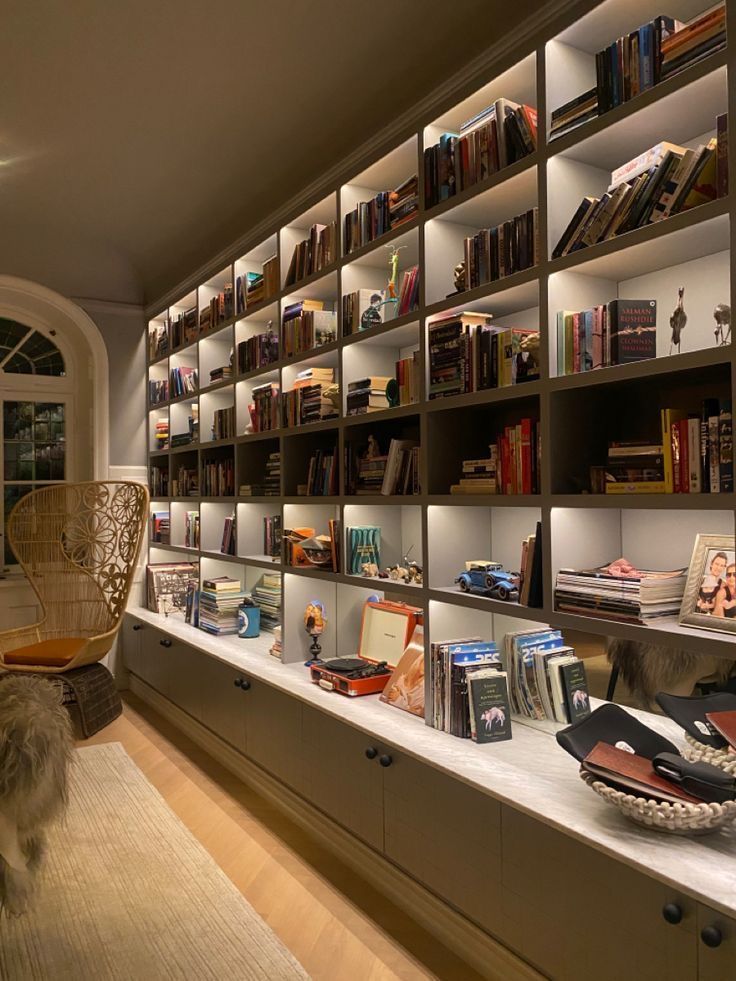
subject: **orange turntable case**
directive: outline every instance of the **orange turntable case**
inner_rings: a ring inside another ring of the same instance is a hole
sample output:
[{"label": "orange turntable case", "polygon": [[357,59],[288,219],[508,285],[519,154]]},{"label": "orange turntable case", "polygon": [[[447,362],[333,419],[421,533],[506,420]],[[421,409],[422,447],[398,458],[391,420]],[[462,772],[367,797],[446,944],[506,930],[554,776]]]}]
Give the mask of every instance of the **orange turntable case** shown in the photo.
[{"label": "orange turntable case", "polygon": [[353,677],[330,670],[330,661],[310,666],[311,680],[327,690],[333,690],[347,696],[378,694],[384,689],[413,634],[417,624],[422,623],[423,610],[406,604],[387,601],[367,601],[364,606],[362,618],[360,642],[357,658],[369,665],[379,665],[385,662],[385,670],[362,677]]}]

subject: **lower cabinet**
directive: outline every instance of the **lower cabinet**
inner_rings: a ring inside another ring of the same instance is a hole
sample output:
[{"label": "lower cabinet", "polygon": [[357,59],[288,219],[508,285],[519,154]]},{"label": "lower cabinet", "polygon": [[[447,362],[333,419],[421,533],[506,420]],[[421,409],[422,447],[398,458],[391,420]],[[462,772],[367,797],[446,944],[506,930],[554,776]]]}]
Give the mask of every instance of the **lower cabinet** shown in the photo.
[{"label": "lower cabinet", "polygon": [[306,780],[304,794],[308,800],[362,840],[377,850],[382,851],[384,842],[383,812],[383,769],[379,760],[384,754],[370,737],[304,704],[303,709],[302,726]]},{"label": "lower cabinet", "polygon": [[225,741],[511,949],[554,981],[736,981],[736,922],[653,879],[435,769],[270,686],[185,645],[164,632],[128,617],[123,624],[123,655],[127,668],[206,726]]}]

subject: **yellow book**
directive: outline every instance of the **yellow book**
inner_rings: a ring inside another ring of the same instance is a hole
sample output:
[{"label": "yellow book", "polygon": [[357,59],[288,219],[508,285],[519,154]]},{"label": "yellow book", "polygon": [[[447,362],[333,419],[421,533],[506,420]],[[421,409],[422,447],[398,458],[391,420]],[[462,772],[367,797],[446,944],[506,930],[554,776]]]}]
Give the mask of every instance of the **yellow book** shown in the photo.
[{"label": "yellow book", "polygon": [[606,483],[606,494],[641,494],[666,493],[666,485],[664,481],[645,481],[628,483],[624,482],[610,482]]},{"label": "yellow book", "polygon": [[664,461],[665,493],[674,493],[674,471],[672,451],[672,441],[671,434],[672,424],[686,418],[686,414],[683,410],[669,409],[661,409],[662,442]]}]

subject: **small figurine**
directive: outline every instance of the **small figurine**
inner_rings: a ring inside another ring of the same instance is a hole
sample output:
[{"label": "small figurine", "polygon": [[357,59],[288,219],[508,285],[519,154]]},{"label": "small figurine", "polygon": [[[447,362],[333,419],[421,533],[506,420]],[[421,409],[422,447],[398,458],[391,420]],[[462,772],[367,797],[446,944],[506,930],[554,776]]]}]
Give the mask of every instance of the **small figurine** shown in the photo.
[{"label": "small figurine", "polygon": [[365,459],[372,459],[378,457],[380,454],[380,449],[377,441],[375,437],[369,434],[367,444],[367,448],[365,454]]},{"label": "small figurine", "polygon": [[377,577],[379,573],[379,568],[377,564],[370,562],[363,564],[361,568],[361,575],[365,577]]},{"label": "small figurine", "polygon": [[321,648],[318,638],[324,630],[327,622],[324,615],[324,607],[322,603],[313,599],[306,605],[304,616],[304,626],[306,631],[312,639],[312,642],[309,649],[310,659],[305,662],[305,666],[309,666],[320,662]]},{"label": "small figurine", "polygon": [[731,343],[731,309],[729,304],[718,304],[713,311],[713,315],[716,321],[716,327],[714,331],[717,346],[725,346]]},{"label": "small figurine", "polygon": [[684,293],[684,286],[678,289],[678,303],[669,320],[672,331],[671,342],[669,354],[671,355],[673,347],[677,347],[677,353],[680,353],[681,336],[687,322],[687,315],[684,309],[683,303]]},{"label": "small figurine", "polygon": [[474,560],[466,562],[466,569],[455,580],[462,592],[479,594],[491,598],[506,601],[518,601],[519,574],[505,571],[501,564],[491,561]]},{"label": "small figurine", "polygon": [[466,288],[466,276],[465,261],[463,258],[455,267],[453,273],[453,277],[455,289],[456,292],[463,292]]}]

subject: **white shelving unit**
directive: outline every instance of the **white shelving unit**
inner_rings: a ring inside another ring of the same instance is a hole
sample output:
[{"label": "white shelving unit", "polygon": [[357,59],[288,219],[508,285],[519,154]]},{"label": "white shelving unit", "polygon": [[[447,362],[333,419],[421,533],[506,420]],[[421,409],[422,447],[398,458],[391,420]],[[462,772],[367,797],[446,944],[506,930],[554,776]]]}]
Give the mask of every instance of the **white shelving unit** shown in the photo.
[{"label": "white shelving unit", "polygon": [[[556,260],[548,257],[581,198],[604,190],[612,169],[663,139],[697,145],[713,133],[718,112],[736,119],[736,88],[729,86],[731,52],[718,53],[554,141],[546,139],[551,110],[595,83],[594,52],[661,12],[654,0],[606,0],[530,51],[521,43],[518,62],[470,88],[464,99],[428,112],[396,146],[321,189],[310,208],[281,223],[192,289],[187,282],[180,301],[151,311],[151,332],[191,305],[201,309],[215,291],[278,254],[280,293],[148,364],[149,379],[161,380],[178,364],[199,368],[200,393],[149,407],[151,449],[157,421],[169,419],[171,434],[185,432],[193,404],[199,408],[199,443],[151,454],[150,463],[175,475],[180,465],[197,466],[213,454],[234,460],[236,496],[221,500],[156,497],[151,509],[171,508],[172,546],[150,545],[151,562],[198,553],[184,547],[184,511],[200,508],[202,524],[201,575],[234,574],[250,586],[269,568],[283,573],[284,662],[303,661],[310,641],[302,627],[303,606],[312,598],[324,602],[328,626],[321,640],[325,656],[351,654],[357,648],[362,602],[375,591],[424,608],[426,643],[475,630],[499,640],[507,630],[533,622],[666,644],[676,648],[734,658],[733,638],[668,622],[649,628],[553,611],[554,576],[562,565],[595,565],[623,556],[650,568],[687,565],[697,532],[734,534],[736,494],[603,497],[582,492],[589,465],[604,462],[609,429],[622,403],[655,414],[677,396],[695,403],[706,394],[734,399],[734,346],[714,348],[712,310],[720,302],[736,307],[731,274],[735,194]],[[418,349],[426,368],[427,323],[440,314],[463,310],[488,311],[504,326],[539,326],[543,376],[536,382],[429,402],[422,393],[419,403],[361,417],[344,416],[346,384],[364,374],[389,374],[396,359]],[[540,123],[536,152],[430,209],[423,207],[423,149],[500,96],[537,107]],[[328,519],[383,526],[385,547],[382,564],[397,561],[407,550],[424,565],[424,584],[418,587],[356,578],[348,574],[292,569],[263,555],[262,518],[278,514],[285,528],[308,525],[326,533]],[[571,376],[557,377],[555,312],[641,295],[658,300],[658,359]],[[419,177],[419,213],[408,223],[338,260],[299,283],[284,285],[293,250],[314,222],[344,224],[344,216],[358,204],[416,172]],[[528,413],[542,421],[541,494],[531,496],[453,497],[448,493],[465,455],[482,456],[499,427]],[[209,386],[209,371],[227,363],[238,342],[279,324],[284,306],[310,297],[322,299],[338,312],[338,341],[288,360],[282,357],[265,368]],[[464,237],[532,207],[539,207],[540,259],[537,267],[450,297]],[[341,389],[341,418],[305,427],[246,433],[252,387],[270,381],[290,390],[297,372],[307,365],[332,366]],[[348,494],[343,462],[348,444],[359,449],[369,432],[383,441],[415,432],[421,442],[420,494],[406,497],[364,497]],[[517,568],[523,539],[539,521],[544,533],[544,606],[537,610],[460,593],[453,581],[466,559],[490,557]],[[386,286],[389,245],[401,245],[400,271],[418,263],[421,273],[419,307],[406,316],[361,333],[343,337],[340,297],[353,290]],[[331,498],[297,497],[312,451],[334,447],[340,464],[339,492]],[[238,485],[262,482],[267,454],[279,450],[282,462],[280,497],[237,498]],[[668,317],[684,284],[688,317],[681,354],[670,357]],[[236,411],[236,437],[211,443],[209,435],[213,410],[232,405]],[[224,516],[236,512],[238,556],[217,556]],[[702,10],[702,0],[674,0],[667,13],[686,20]]]}]

